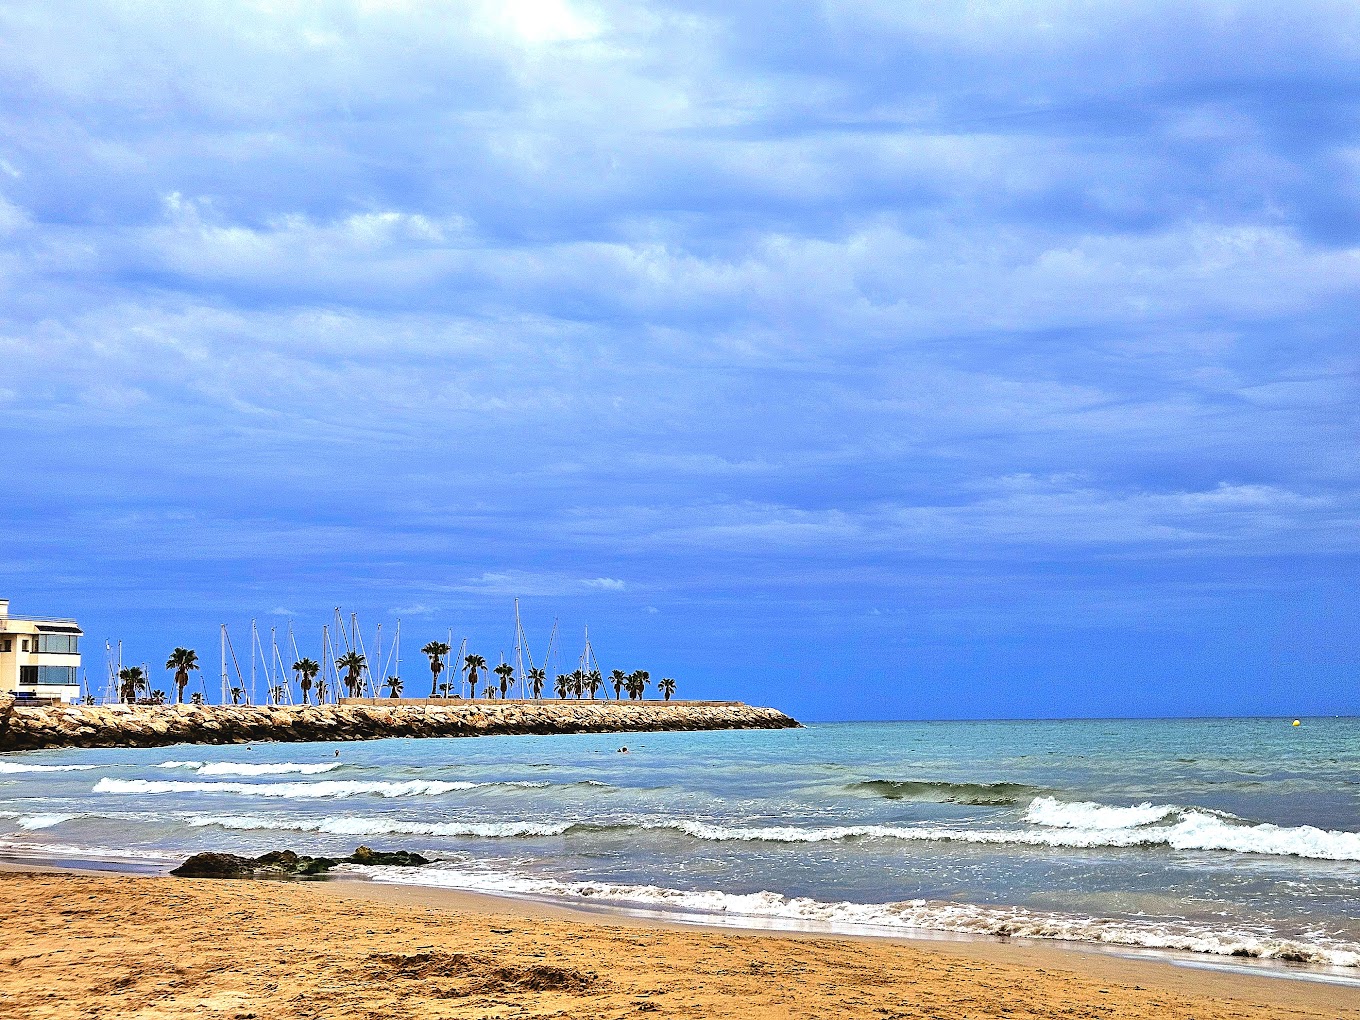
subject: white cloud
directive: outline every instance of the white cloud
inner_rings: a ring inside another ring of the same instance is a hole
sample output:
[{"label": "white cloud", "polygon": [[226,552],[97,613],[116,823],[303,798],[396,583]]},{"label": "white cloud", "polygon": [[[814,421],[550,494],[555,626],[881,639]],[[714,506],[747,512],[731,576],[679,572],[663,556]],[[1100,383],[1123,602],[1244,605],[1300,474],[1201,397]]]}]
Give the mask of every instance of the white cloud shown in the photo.
[{"label": "white cloud", "polygon": [[436,610],[432,607],[419,603],[415,604],[389,609],[389,614],[400,617],[417,616],[431,616]]}]

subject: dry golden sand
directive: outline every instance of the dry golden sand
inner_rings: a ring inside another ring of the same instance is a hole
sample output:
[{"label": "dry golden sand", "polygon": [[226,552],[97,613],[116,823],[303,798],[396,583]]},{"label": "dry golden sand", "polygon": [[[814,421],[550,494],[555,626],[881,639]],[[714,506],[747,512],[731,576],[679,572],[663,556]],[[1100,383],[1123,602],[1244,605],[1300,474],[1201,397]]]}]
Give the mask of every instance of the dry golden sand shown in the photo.
[{"label": "dry golden sand", "polygon": [[680,1017],[1030,1018],[1360,1018],[1360,993],[1344,987],[1198,971],[1033,945],[976,943],[935,945],[681,929],[496,900],[356,883],[294,884],[9,871],[0,876],[0,1016],[17,1018],[136,1017],[260,1018],[629,1017],[644,1013]]}]

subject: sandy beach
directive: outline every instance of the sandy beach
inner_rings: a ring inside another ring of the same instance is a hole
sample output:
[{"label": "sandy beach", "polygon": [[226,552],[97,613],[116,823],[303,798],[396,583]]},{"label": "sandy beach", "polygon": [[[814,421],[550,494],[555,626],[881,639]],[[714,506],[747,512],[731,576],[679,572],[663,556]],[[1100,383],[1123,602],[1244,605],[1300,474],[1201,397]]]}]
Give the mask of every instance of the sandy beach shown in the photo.
[{"label": "sandy beach", "polygon": [[5,935],[0,961],[0,1016],[59,1019],[103,1015],[151,1017],[475,1017],[621,1017],[644,1013],[681,1016],[930,1018],[995,1017],[1260,1018],[1360,1018],[1360,990],[1334,985],[1193,969],[1027,942],[927,943],[697,929],[476,895],[349,881],[302,883],[197,880],[9,868],[0,874],[0,907]]}]

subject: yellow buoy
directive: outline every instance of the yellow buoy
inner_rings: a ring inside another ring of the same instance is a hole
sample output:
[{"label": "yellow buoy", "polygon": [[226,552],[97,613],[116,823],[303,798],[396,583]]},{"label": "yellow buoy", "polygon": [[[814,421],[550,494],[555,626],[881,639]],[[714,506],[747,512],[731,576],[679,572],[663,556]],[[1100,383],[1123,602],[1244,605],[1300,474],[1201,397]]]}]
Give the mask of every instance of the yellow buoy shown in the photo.
[{"label": "yellow buoy", "polygon": [[1294,727],[1298,727],[1301,725],[1301,721],[1297,719],[1295,720],[1294,720],[1292,724]]}]

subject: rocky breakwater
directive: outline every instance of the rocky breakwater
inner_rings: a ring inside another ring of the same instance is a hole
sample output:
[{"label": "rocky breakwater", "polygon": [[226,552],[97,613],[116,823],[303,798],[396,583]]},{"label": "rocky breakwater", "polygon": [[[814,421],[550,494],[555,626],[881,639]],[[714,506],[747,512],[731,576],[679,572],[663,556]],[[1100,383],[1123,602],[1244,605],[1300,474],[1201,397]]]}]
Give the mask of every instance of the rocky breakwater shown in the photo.
[{"label": "rocky breakwater", "polygon": [[512,734],[544,734],[788,728],[801,725],[777,710],[731,702],[560,702],[452,700],[388,705],[381,703],[302,706],[155,706],[133,705],[20,707],[12,703],[0,705],[0,752],[63,747],[152,747],[176,744],[229,744],[274,741],[347,741],[399,737],[451,737]]}]

